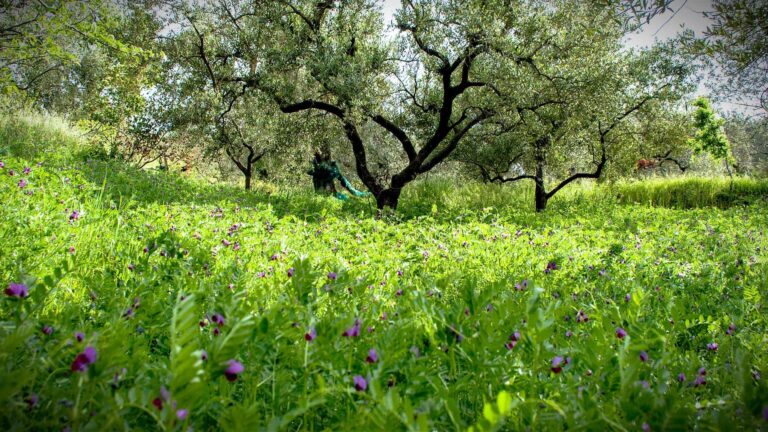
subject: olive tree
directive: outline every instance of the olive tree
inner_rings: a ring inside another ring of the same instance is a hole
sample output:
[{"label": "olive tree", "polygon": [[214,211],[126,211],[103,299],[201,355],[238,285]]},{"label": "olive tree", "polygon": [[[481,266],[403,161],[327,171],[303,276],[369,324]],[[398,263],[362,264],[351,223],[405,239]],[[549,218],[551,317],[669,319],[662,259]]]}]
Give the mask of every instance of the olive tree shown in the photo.
[{"label": "olive tree", "polygon": [[538,212],[544,210],[549,200],[566,186],[579,179],[600,179],[610,161],[623,155],[639,155],[642,118],[678,100],[685,90],[689,67],[672,55],[670,46],[660,46],[644,51],[626,50],[620,41],[629,29],[616,18],[616,9],[596,4],[563,2],[547,8],[539,15],[538,27],[550,29],[539,33],[533,54],[524,60],[528,70],[517,68],[518,59],[514,54],[504,56],[507,61],[496,66],[497,73],[507,76],[497,88],[507,110],[477,130],[473,137],[476,143],[457,153],[456,158],[475,167],[485,181],[504,183],[529,180],[535,184],[535,207]]}]

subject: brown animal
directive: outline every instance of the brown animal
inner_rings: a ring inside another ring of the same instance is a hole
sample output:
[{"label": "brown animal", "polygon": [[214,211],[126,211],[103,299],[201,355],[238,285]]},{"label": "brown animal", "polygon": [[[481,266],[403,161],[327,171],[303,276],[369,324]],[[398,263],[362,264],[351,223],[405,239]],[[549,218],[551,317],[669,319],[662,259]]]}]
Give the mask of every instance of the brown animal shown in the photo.
[{"label": "brown animal", "polygon": [[657,165],[657,161],[654,159],[640,159],[639,161],[638,159],[636,166],[637,170],[647,170],[655,168]]}]

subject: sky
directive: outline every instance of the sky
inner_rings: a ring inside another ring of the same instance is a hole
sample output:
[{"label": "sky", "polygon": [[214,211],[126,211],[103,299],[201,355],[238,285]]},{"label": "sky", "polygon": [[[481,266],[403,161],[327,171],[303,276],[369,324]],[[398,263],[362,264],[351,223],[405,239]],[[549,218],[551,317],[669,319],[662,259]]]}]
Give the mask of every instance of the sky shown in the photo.
[{"label": "sky", "polygon": [[[624,43],[629,47],[643,48],[651,46],[655,41],[664,41],[673,37],[685,28],[693,31],[696,36],[701,36],[710,22],[702,13],[712,10],[712,0],[673,0],[670,5],[670,10],[654,17],[650,22],[643,26],[639,32],[628,37]],[[401,0],[383,0],[383,12],[385,21],[392,22],[395,12],[400,6]],[[734,104],[726,102],[722,103],[715,103],[715,107],[722,111],[735,111],[744,112],[744,108]],[[696,90],[697,95],[705,95],[711,92],[703,81]]]}]

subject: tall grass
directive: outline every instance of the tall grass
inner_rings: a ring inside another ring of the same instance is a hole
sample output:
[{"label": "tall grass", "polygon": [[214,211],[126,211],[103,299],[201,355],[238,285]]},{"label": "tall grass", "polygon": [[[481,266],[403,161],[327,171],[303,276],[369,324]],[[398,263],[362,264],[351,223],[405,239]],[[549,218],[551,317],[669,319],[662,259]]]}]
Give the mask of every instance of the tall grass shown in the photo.
[{"label": "tall grass", "polygon": [[82,137],[83,133],[72,127],[64,118],[25,110],[13,113],[0,115],[0,154],[9,154],[32,161],[45,152],[45,160],[62,162],[87,149],[87,145]]},{"label": "tall grass", "polygon": [[640,181],[622,182],[616,184],[609,188],[621,204],[645,204],[655,206],[678,208],[726,207],[734,205],[741,205],[756,201],[768,199],[768,179],[742,178],[735,178],[731,186],[731,179],[724,177],[709,178],[705,177],[680,177],[678,178],[660,178]]}]

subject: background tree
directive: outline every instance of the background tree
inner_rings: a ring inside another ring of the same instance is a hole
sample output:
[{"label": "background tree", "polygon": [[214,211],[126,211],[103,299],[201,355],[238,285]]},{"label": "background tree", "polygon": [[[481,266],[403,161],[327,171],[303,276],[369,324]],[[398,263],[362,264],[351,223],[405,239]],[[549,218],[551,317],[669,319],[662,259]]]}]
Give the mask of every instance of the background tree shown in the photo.
[{"label": "background tree", "polygon": [[[226,79],[260,91],[275,100],[283,113],[295,113],[313,110],[325,113],[341,126],[352,150],[357,175],[376,198],[379,207],[396,207],[402,188],[420,175],[440,164],[456,147],[469,130],[492,114],[483,106],[468,107],[460,112],[453,110],[462,100],[487,84],[472,77],[476,61],[492,52],[487,48],[493,39],[505,34],[507,27],[501,18],[508,10],[499,3],[470,2],[466,7],[446,2],[406,2],[397,19],[400,37],[393,47],[383,44],[383,28],[378,4],[370,1],[334,2],[284,2],[270,3],[248,2],[230,10],[229,22],[218,26],[229,31],[228,40],[238,42],[229,52],[245,63],[258,59],[251,70],[238,71]],[[363,132],[370,124],[380,128],[401,147],[397,159],[387,161],[388,168],[393,167],[391,176],[374,173],[369,163],[370,144],[365,144]],[[268,32],[272,43],[279,43],[280,49],[271,48],[250,28]],[[418,95],[411,74],[416,64],[420,68]],[[415,98],[401,99],[406,94],[414,94]]]},{"label": "background tree", "polygon": [[755,118],[745,115],[731,114],[725,118],[724,128],[732,149],[733,156],[736,161],[734,167],[738,173],[742,174],[759,176],[768,174],[768,117]]},{"label": "background tree", "polygon": [[689,142],[695,153],[699,153],[704,152],[710,155],[714,159],[723,161],[729,176],[734,177],[730,167],[734,162],[730,147],[730,143],[724,129],[725,120],[716,115],[710,101],[704,97],[700,97],[695,100],[693,104],[696,108],[693,114],[693,124],[695,131],[693,136]]},{"label": "background tree", "polygon": [[[569,184],[580,179],[600,179],[610,159],[637,158],[641,118],[663,108],[664,104],[674,101],[685,88],[685,79],[689,70],[671,54],[669,46],[661,46],[641,52],[625,51],[621,45],[621,39],[629,30],[617,16],[614,8],[599,5],[563,3],[553,7],[542,7],[530,31],[540,32],[531,55],[523,59],[524,69],[518,68],[514,56],[506,56],[508,61],[496,69],[496,73],[506,75],[497,88],[508,108],[504,116],[496,116],[499,121],[486,123],[480,134],[473,137],[479,144],[466,148],[457,158],[475,166],[483,180],[504,183],[531,179],[535,185],[535,206],[538,212],[544,210],[549,199]],[[554,178],[561,179],[548,190],[547,183]]]},{"label": "background tree", "polygon": [[768,25],[768,3],[762,0],[713,0],[712,11],[704,13],[712,22],[701,39],[693,39],[690,33],[687,39],[695,51],[715,61],[714,72],[725,76],[717,81],[718,96],[726,100],[734,99],[746,107],[761,110],[763,116],[768,115]]},{"label": "background tree", "polygon": [[118,29],[125,10],[110,2],[75,0],[54,0],[50,1],[5,1],[0,3],[0,87],[5,95],[20,91],[44,91],[44,86],[38,85],[40,80],[52,73],[57,73],[58,81],[66,81],[67,73],[72,67],[80,64],[83,49],[93,46],[108,50],[113,55],[126,59],[146,54],[141,48],[125,42]]}]

